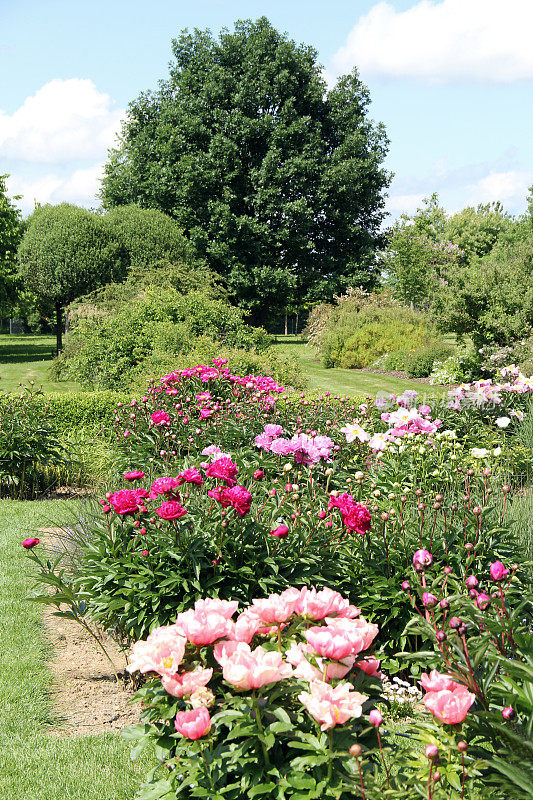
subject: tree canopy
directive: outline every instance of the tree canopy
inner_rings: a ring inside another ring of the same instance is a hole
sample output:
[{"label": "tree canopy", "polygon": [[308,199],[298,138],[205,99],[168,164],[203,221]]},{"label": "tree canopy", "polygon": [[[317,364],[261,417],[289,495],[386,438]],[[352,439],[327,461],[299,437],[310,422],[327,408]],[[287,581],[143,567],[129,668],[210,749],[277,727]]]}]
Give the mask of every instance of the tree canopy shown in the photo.
[{"label": "tree canopy", "polygon": [[264,18],[236,23],[233,33],[225,29],[217,40],[207,31],[182,32],[172,43],[173,57],[169,78],[131,103],[119,146],[112,152],[105,170],[102,194],[105,207],[132,204],[163,210],[177,221],[198,252],[222,276],[233,299],[252,311],[257,322],[293,301],[329,297],[351,284],[372,286],[377,274],[374,256],[384,215],[383,193],[390,179],[382,164],[389,144],[382,125],[372,124],[367,115],[370,98],[356,71],[339,79],[335,87],[327,93],[314,48],[291,41]]},{"label": "tree canopy", "polygon": [[112,234],[101,216],[67,203],[55,206],[45,205],[36,208],[30,218],[18,251],[20,270],[26,286],[41,297],[54,303],[56,312],[56,331],[58,352],[62,347],[62,310],[65,305],[84,293],[89,292],[107,282],[120,279],[125,275],[128,264],[128,257],[123,247]]},{"label": "tree canopy", "polygon": [[23,234],[24,227],[20,211],[14,206],[12,201],[7,195],[6,179],[8,175],[0,175],[0,307],[6,309],[6,305],[11,305],[15,299],[17,279],[17,249]]}]

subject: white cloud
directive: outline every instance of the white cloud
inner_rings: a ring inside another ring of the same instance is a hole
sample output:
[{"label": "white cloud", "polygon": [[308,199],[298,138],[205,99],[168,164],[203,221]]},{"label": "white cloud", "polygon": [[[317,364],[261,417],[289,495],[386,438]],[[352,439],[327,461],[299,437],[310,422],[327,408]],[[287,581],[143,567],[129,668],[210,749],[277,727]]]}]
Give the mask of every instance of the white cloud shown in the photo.
[{"label": "white cloud", "polygon": [[49,203],[56,204],[63,202],[69,202],[88,207],[99,205],[96,196],[100,187],[99,181],[103,173],[103,165],[99,164],[85,169],[76,169],[70,174],[63,176],[49,174],[34,180],[25,180],[10,176],[7,180],[8,196],[22,195],[22,199],[14,201],[21,209],[25,215],[31,213],[36,203],[43,204]]},{"label": "white cloud", "polygon": [[528,193],[528,189],[533,182],[533,172],[519,171],[509,171],[505,172],[491,172],[474,184],[468,185],[469,196],[468,203],[472,204],[493,202],[499,200],[505,205],[522,205]]},{"label": "white cloud", "polygon": [[386,211],[394,217],[399,216],[404,213],[411,215],[421,206],[423,200],[426,195],[422,194],[404,194],[402,195],[394,195],[387,198],[385,206]]},{"label": "white cloud", "polygon": [[531,31],[533,27],[533,0],[442,0],[438,2],[422,0],[405,11],[396,11],[389,2],[378,2],[368,13],[361,17],[349,34],[346,43],[333,57],[330,70],[336,74],[348,72],[356,65],[364,74],[397,78],[416,78],[436,83],[470,80],[503,83],[533,79],[533,48],[531,44]]},{"label": "white cloud", "polygon": [[49,82],[31,96],[11,115],[0,110],[0,156],[4,159],[60,164],[75,160],[101,160],[105,157],[107,149],[114,144],[115,136],[120,128],[120,121],[124,116],[124,111],[115,107],[109,95],[98,91],[94,83],[88,79],[73,78],[68,80],[56,79]]}]

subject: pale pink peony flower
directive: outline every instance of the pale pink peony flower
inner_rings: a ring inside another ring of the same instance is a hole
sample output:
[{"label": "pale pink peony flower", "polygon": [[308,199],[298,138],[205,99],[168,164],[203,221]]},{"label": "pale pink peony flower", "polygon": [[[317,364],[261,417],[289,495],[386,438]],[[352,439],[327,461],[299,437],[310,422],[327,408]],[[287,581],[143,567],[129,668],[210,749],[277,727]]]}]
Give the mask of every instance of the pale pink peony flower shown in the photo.
[{"label": "pale pink peony flower", "polygon": [[353,686],[349,683],[340,684],[334,688],[329,684],[319,681],[313,681],[310,685],[310,692],[303,692],[297,697],[307,709],[312,717],[321,724],[321,729],[325,731],[339,724],[343,724],[352,718],[357,718],[361,716],[363,703],[366,701],[367,697],[353,690]]},{"label": "pale pink peony flower", "polygon": [[345,598],[338,592],[325,587],[318,592],[314,587],[309,588],[303,587],[295,610],[298,615],[317,620],[323,619],[327,616],[337,615],[339,617],[354,617],[360,615],[360,610],[350,604],[348,599]]},{"label": "pale pink peony flower", "polygon": [[436,669],[430,670],[429,677],[426,673],[422,673],[420,682],[423,688],[428,692],[436,692],[448,689],[450,690],[457,685],[449,675],[439,673]]},{"label": "pale pink peony flower", "polygon": [[186,738],[193,740],[199,739],[211,730],[211,721],[208,709],[204,706],[202,706],[191,710],[177,713],[175,720],[175,725],[176,731]]},{"label": "pale pink peony flower", "polygon": [[[324,668],[326,672],[325,676],[326,680],[336,680],[344,678],[352,668],[356,657],[350,656],[342,660],[342,662],[334,662],[328,663],[314,654],[313,649],[309,644],[292,642],[290,647],[285,654],[286,660],[295,667],[294,675],[310,683],[314,680],[324,680]],[[313,666],[307,658],[307,655],[314,655],[314,660],[317,666]]]},{"label": "pale pink peony flower", "polygon": [[153,630],[146,640],[137,641],[132,647],[129,664],[127,670],[131,673],[137,671],[144,673],[153,671],[161,675],[174,676],[183,660],[186,642],[186,638],[173,626],[163,626]]},{"label": "pale pink peony flower", "polygon": [[195,602],[194,607],[195,611],[208,613],[213,612],[219,614],[229,620],[238,609],[238,601],[233,601],[221,600],[217,598],[208,598],[206,599],[200,599]]},{"label": "pale pink peony flower", "polygon": [[196,646],[201,647],[212,643],[231,634],[234,623],[221,614],[214,611],[194,610],[190,610],[178,614],[175,625],[177,630],[192,644]]},{"label": "pale pink peony flower", "polygon": [[448,724],[458,724],[464,721],[468,711],[475,700],[475,695],[468,691],[466,687],[455,683],[452,689],[445,689],[438,691],[431,691],[426,694],[422,701],[428,710],[443,723]]},{"label": "pale pink peony flower", "polygon": [[253,599],[249,611],[260,619],[263,624],[270,625],[275,625],[282,622],[286,622],[294,613],[298,601],[299,591],[296,596],[284,593],[280,594],[272,594],[263,599]]},{"label": "pale pink peony flower", "polygon": [[237,641],[242,641],[249,644],[255,634],[259,632],[263,625],[260,619],[254,614],[247,610],[238,616],[236,621],[230,639]]},{"label": "pale pink peony flower", "polygon": [[213,672],[211,668],[208,669],[198,668],[193,671],[180,674],[162,676],[162,685],[169,694],[175,697],[181,697],[189,695],[199,687],[204,687],[211,680]]},{"label": "pale pink peony flower", "polygon": [[222,667],[224,680],[240,691],[246,691],[259,688],[264,685],[282,680],[291,676],[293,672],[292,667],[284,661],[280,653],[276,651],[266,651],[261,645],[253,650],[244,642],[222,642],[214,648],[214,657]]}]

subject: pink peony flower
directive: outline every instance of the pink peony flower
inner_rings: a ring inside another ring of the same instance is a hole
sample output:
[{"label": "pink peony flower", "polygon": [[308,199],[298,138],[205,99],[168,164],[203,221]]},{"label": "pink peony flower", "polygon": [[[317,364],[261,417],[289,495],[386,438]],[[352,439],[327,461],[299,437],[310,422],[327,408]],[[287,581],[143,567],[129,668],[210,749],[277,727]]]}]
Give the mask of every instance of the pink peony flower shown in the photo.
[{"label": "pink peony flower", "polygon": [[238,601],[231,601],[221,600],[217,598],[198,599],[194,605],[195,611],[207,613],[213,612],[222,616],[226,619],[230,619],[237,610],[238,608]]},{"label": "pink peony flower", "polygon": [[270,594],[268,598],[254,599],[248,609],[249,613],[254,614],[264,625],[275,625],[282,622],[286,622],[294,613],[299,598],[299,594],[298,590],[289,590],[281,594]]},{"label": "pink peony flower", "polygon": [[264,433],[270,437],[278,437],[283,431],[282,426],[277,424],[267,424],[264,428]]},{"label": "pink peony flower", "polygon": [[230,502],[235,509],[238,515],[243,516],[249,512],[251,507],[252,497],[251,493],[244,487],[239,485],[235,485],[225,491],[225,496]]},{"label": "pink peony flower", "polygon": [[475,699],[475,695],[464,686],[454,683],[454,688],[428,692],[423,699],[424,704],[432,714],[445,724],[458,724],[464,721],[468,711]]},{"label": "pink peony flower", "polygon": [[[328,663],[314,654],[313,649],[310,645],[301,642],[297,644],[293,642],[285,654],[286,660],[295,667],[294,676],[302,679],[310,683],[315,680],[323,681],[325,671],[325,677],[327,681],[341,679],[345,677],[354,665],[355,657],[349,656],[341,661]],[[306,655],[314,655],[314,660],[318,667],[314,666],[307,660]]]},{"label": "pink peony flower", "polygon": [[162,675],[162,685],[169,694],[175,697],[183,697],[189,695],[199,687],[203,687],[207,685],[211,679],[213,672],[213,668],[205,669],[200,667],[191,672],[185,672],[181,674],[170,675]]},{"label": "pink peony flower", "polygon": [[162,519],[167,520],[174,520],[184,516],[187,512],[187,510],[181,506],[179,502],[173,500],[162,503],[162,505],[153,511]]},{"label": "pink peony flower", "polygon": [[296,614],[316,620],[324,619],[325,617],[335,615],[339,617],[355,617],[359,615],[360,610],[350,604],[348,599],[342,597],[340,593],[325,587],[318,592],[314,587],[309,588],[303,587],[300,594],[296,609]]},{"label": "pink peony flower", "polygon": [[37,545],[38,545],[40,540],[37,538],[27,538],[23,540],[22,545],[25,549],[31,549]]},{"label": "pink peony flower", "polygon": [[153,630],[146,640],[137,641],[132,647],[129,664],[127,668],[129,673],[139,671],[143,673],[152,671],[162,675],[174,676],[182,662],[185,650],[186,638],[173,626],[163,626]]},{"label": "pink peony flower", "polygon": [[208,490],[207,494],[212,498],[222,505],[223,508],[228,508],[231,504],[231,500],[227,496],[227,487],[223,486],[218,486],[213,489]]},{"label": "pink peony flower", "polygon": [[325,731],[339,724],[343,724],[352,718],[357,718],[361,716],[363,703],[366,701],[367,697],[353,690],[353,686],[349,683],[340,684],[334,688],[329,684],[314,680],[310,685],[310,692],[303,692],[297,697],[307,709],[312,717],[321,724],[321,729]]},{"label": "pink peony flower", "polygon": [[176,731],[185,737],[191,740],[197,740],[203,736],[211,730],[211,721],[208,709],[204,705],[200,707],[176,713],[175,724]]},{"label": "pink peony flower", "polygon": [[271,442],[270,451],[278,455],[291,455],[294,451],[292,444],[286,439],[282,438],[278,438]]},{"label": "pink peony flower", "polygon": [[509,569],[505,568],[504,564],[500,561],[496,561],[491,564],[490,569],[490,573],[491,577],[495,582],[499,582],[503,580],[507,577],[509,573]]},{"label": "pink peony flower", "polygon": [[177,485],[183,484],[184,482],[191,483],[201,486],[203,483],[203,479],[199,470],[193,467],[194,468],[189,468],[181,472],[177,477]]},{"label": "pink peony flower", "polygon": [[145,472],[139,471],[130,471],[132,472],[128,472],[124,473],[124,479],[130,481],[140,480],[145,476]]},{"label": "pink peony flower", "polygon": [[327,627],[311,627],[304,632],[305,637],[319,655],[335,660],[340,660],[350,655],[356,655],[369,647],[378,632],[378,627],[361,617],[356,619],[332,618],[326,618]]},{"label": "pink peony flower", "polygon": [[369,656],[364,659],[365,660],[355,662],[356,666],[360,668],[363,672],[369,676],[377,675],[379,678],[380,674],[379,671],[381,662],[373,657]]},{"label": "pink peony flower", "polygon": [[434,669],[427,676],[427,673],[422,673],[420,683],[427,692],[435,692],[443,690],[451,690],[456,684],[450,676],[440,673]]},{"label": "pink peony flower", "polygon": [[279,538],[285,538],[289,533],[289,527],[283,524],[276,527],[276,528],[270,531],[270,535]]},{"label": "pink peony flower", "polygon": [[424,549],[418,549],[414,554],[413,558],[413,562],[414,566],[420,568],[424,568],[431,565],[433,558],[432,554],[428,551]]},{"label": "pink peony flower", "polygon": [[159,410],[151,414],[151,420],[154,426],[167,425],[170,421],[170,417],[168,413],[162,410]]},{"label": "pink peony flower", "polygon": [[222,457],[209,464],[206,470],[207,476],[222,480],[229,486],[234,486],[236,482],[235,477],[238,471],[237,465],[232,462],[231,458],[226,457]]},{"label": "pink peony flower", "polygon": [[200,609],[201,610],[192,609],[178,614],[175,625],[182,636],[186,637],[187,641],[196,646],[201,647],[212,643],[231,634],[234,623],[223,615],[216,611]]},{"label": "pink peony flower", "polygon": [[248,691],[252,689],[257,689],[264,685],[282,680],[291,676],[293,672],[292,667],[283,661],[281,654],[276,651],[266,651],[261,645],[252,650],[246,642],[222,642],[214,648],[214,657],[222,667],[223,676],[226,681],[240,691]]}]

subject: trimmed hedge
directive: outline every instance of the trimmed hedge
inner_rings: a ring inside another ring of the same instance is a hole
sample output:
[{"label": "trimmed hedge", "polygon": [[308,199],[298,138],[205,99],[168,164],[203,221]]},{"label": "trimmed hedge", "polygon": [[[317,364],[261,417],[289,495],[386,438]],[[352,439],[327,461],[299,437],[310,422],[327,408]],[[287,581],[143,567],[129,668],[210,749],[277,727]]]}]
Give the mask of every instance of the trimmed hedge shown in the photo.
[{"label": "trimmed hedge", "polygon": [[[78,430],[82,430],[96,434],[104,428],[112,425],[114,417],[114,409],[119,401],[128,402],[128,397],[113,391],[50,393],[39,395],[33,401],[37,407],[48,407],[48,419],[60,435],[67,436]],[[0,396],[0,410],[6,405],[7,400]]]}]

